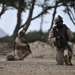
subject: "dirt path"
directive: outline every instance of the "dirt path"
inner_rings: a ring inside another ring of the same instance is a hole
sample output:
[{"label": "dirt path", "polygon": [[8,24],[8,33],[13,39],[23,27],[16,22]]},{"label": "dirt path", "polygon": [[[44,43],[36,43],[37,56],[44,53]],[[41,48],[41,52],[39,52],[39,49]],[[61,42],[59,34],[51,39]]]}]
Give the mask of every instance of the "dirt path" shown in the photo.
[{"label": "dirt path", "polygon": [[9,61],[11,62],[7,61],[0,61],[0,75],[75,75],[75,62],[74,60],[73,63],[74,65],[72,66],[58,65],[57,66],[55,60],[47,59],[32,58],[27,58],[23,61]]}]

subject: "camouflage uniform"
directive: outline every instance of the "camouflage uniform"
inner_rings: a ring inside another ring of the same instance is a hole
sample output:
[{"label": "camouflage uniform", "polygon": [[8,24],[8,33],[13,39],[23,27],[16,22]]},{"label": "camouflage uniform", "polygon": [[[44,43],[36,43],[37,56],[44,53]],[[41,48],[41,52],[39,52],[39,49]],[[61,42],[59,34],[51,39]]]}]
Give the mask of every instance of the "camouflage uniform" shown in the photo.
[{"label": "camouflage uniform", "polygon": [[[49,33],[48,39],[49,43],[53,43],[53,46],[55,46],[57,51],[56,58],[57,64],[61,65],[65,62],[66,65],[72,65],[71,61],[72,57],[72,51],[67,50],[69,49],[63,44],[65,43],[62,43],[58,40],[56,39],[60,37],[59,36],[56,32],[55,30],[57,27],[57,23],[56,26],[53,27]],[[67,41],[70,47],[72,48],[73,44],[69,41],[73,38],[72,31],[64,24],[63,23],[63,21],[61,17],[59,16],[55,19],[55,23],[60,22],[62,25],[61,24],[62,27],[59,26],[59,30],[60,34],[64,34],[63,35]]]},{"label": "camouflage uniform", "polygon": [[15,59],[18,60],[22,60],[26,57],[31,53],[29,49],[30,49],[28,44],[24,36],[24,33],[22,32],[21,31],[18,35],[18,36],[15,41]]}]

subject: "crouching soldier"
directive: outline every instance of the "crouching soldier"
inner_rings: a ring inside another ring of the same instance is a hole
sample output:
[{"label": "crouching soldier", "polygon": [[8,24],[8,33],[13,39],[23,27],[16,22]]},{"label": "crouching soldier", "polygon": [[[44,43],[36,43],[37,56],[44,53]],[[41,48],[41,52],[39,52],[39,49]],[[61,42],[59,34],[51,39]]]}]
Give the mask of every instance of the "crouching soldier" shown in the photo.
[{"label": "crouching soldier", "polygon": [[[57,51],[57,54],[56,54],[56,60],[58,65],[63,65],[64,61],[66,65],[72,65],[71,59],[72,59],[72,46],[74,45],[70,42],[73,37],[71,30],[65,24],[63,24],[63,20],[61,16],[59,16],[55,19],[55,26],[51,29],[51,31],[49,32],[49,37],[48,38],[49,43],[53,43],[56,48]],[[69,48],[67,47],[67,45],[66,45],[68,42]],[[66,43],[65,40],[66,40]],[[65,37],[63,38],[63,37]],[[69,49],[69,48],[71,48]],[[61,36],[60,36],[61,35]]]},{"label": "crouching soldier", "polygon": [[18,35],[15,40],[15,54],[13,55],[9,55],[7,58],[7,60],[24,60],[24,58],[26,58],[31,52],[30,47],[26,40],[25,35],[23,31],[20,31]]}]

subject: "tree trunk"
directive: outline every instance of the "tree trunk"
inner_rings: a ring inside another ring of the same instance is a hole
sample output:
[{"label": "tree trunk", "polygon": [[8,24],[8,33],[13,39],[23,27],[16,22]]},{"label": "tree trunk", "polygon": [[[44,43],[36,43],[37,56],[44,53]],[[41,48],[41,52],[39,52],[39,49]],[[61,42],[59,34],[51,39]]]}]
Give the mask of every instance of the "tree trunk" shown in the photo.
[{"label": "tree trunk", "polygon": [[35,3],[36,0],[32,0],[32,4],[29,14],[28,18],[25,24],[24,23],[24,28],[25,32],[26,32],[30,25],[33,13],[33,11]]},{"label": "tree trunk", "polygon": [[22,7],[22,3],[23,5],[22,0],[19,0],[19,3],[17,16],[17,24],[13,33],[13,39],[15,39],[18,33],[21,23],[21,19]]},{"label": "tree trunk", "polygon": [[49,30],[50,31],[51,30],[53,26],[54,20],[56,13],[56,11],[58,4],[57,0],[55,6],[52,19],[51,26]]},{"label": "tree trunk", "polygon": [[7,6],[5,6],[5,1],[3,1],[2,5],[2,9],[0,13],[0,17],[4,14],[7,9]]}]

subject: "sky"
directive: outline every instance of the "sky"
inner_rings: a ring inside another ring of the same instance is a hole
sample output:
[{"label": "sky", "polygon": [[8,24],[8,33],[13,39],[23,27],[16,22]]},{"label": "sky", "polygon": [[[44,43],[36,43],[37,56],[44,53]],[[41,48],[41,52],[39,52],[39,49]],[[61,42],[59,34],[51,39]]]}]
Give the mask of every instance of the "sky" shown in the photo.
[{"label": "sky", "polygon": [[[17,17],[17,12],[14,8],[14,10],[10,10],[5,12],[6,13],[2,15],[0,19],[0,28],[4,30],[7,34],[12,35],[16,25],[17,20],[16,15]],[[66,14],[62,12],[63,8],[61,7],[62,8],[58,9],[57,10],[56,16],[59,15],[62,17],[63,17],[64,24],[66,24],[74,33],[75,31],[75,27],[71,21],[70,20],[67,14]],[[50,27],[52,19],[52,12],[50,9],[49,14],[45,15],[47,16],[44,15],[44,22],[42,28],[43,31],[48,31]],[[33,20],[31,23],[29,28],[28,28],[27,32],[37,30],[41,29],[40,28],[41,18],[40,18]],[[23,21],[22,19],[23,24],[26,20],[28,16],[29,11],[28,13],[28,11],[24,12],[23,11],[22,17]],[[41,12],[41,8],[39,7],[34,7],[37,9],[35,10],[34,11],[33,17],[37,15],[37,14]]]}]

